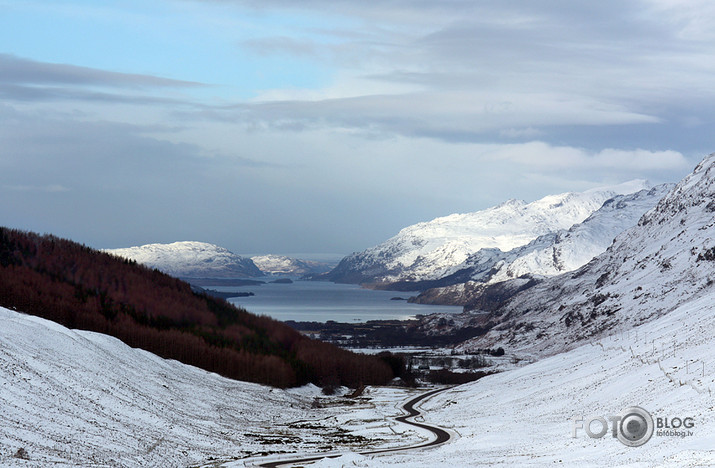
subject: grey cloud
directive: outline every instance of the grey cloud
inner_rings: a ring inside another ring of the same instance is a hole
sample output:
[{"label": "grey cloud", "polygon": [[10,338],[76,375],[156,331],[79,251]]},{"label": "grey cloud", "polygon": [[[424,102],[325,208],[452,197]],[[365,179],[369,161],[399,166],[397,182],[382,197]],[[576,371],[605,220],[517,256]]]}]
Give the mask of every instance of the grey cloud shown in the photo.
[{"label": "grey cloud", "polygon": [[88,85],[127,88],[184,87],[204,86],[200,83],[170,79],[148,75],[115,72],[73,65],[41,62],[6,54],[0,54],[0,83],[30,85]]},{"label": "grey cloud", "polygon": [[406,94],[378,95],[308,101],[277,101],[241,104],[220,108],[207,109],[193,115],[200,117],[242,123],[252,129],[270,128],[296,131],[326,128],[350,128],[369,133],[396,134],[415,137],[423,136],[449,141],[482,141],[490,135],[499,135],[501,131],[516,128],[529,127],[533,129],[561,125],[595,125],[657,122],[657,117],[632,111],[623,106],[566,95],[554,96],[524,93],[499,94],[464,92],[433,92],[427,91]]},{"label": "grey cloud", "polygon": [[189,101],[144,94],[129,94],[125,92],[104,92],[84,87],[70,87],[22,85],[0,83],[0,97],[10,101],[41,102],[45,101],[71,100],[91,102],[98,102],[143,105],[152,105],[156,104],[167,105],[182,105],[201,108],[202,104]]},{"label": "grey cloud", "polygon": [[212,232],[222,232],[224,242],[241,229],[240,224],[255,217],[256,195],[265,190],[258,177],[269,171],[287,171],[248,155],[232,154],[205,154],[206,150],[194,144],[177,143],[148,135],[159,128],[108,122],[90,122],[79,120],[42,117],[5,106],[0,106],[0,197],[0,216],[4,225],[67,236],[98,247],[125,246],[132,242],[165,241],[192,239],[208,240],[207,225]]},{"label": "grey cloud", "polygon": [[208,154],[196,144],[178,143],[149,135],[157,133],[175,133],[174,127],[146,126],[112,122],[91,122],[73,119],[68,115],[63,118],[42,117],[17,111],[8,105],[0,108],[0,138],[3,142],[0,152],[0,182],[7,188],[21,189],[42,188],[49,192],[53,188],[96,190],[140,191],[175,190],[176,181],[199,180],[212,167],[269,168],[273,165],[247,156]]},{"label": "grey cloud", "polygon": [[50,185],[41,186],[31,185],[5,185],[4,188],[11,191],[26,192],[35,192],[33,191],[41,192],[56,193],[69,191],[70,189],[62,185],[56,184],[52,184]]},{"label": "grey cloud", "polygon": [[0,54],[0,98],[11,101],[21,101],[34,102],[41,101],[74,100],[93,102],[121,103],[142,105],[165,104],[198,106],[199,104],[159,95],[155,91],[176,88],[192,88],[206,86],[200,83],[164,78],[148,75],[120,73],[85,67],[63,64],[58,64],[35,61],[6,54]]},{"label": "grey cloud", "polygon": [[[368,61],[385,52],[385,46],[392,46],[396,49],[385,56],[398,70],[400,66],[414,67],[413,71],[443,71],[441,78],[471,70],[465,77],[472,80],[476,72],[483,74],[491,72],[501,81],[515,73],[538,74],[550,71],[553,78],[567,71],[569,76],[586,79],[590,73],[596,79],[620,69],[632,73],[647,65],[656,68],[655,58],[667,58],[670,53],[692,55],[699,47],[695,41],[683,41],[681,35],[684,26],[670,20],[672,15],[661,12],[665,17],[648,13],[651,2],[624,2],[614,1],[592,2],[555,1],[537,2],[523,0],[514,2],[490,1],[413,2],[403,1],[365,3],[345,2],[301,2],[301,9],[338,10],[352,17],[375,17],[374,22],[355,26],[362,31],[370,31],[375,39],[375,47],[360,41],[354,41]],[[263,7],[286,7],[286,2],[262,2]],[[418,27],[410,28],[409,18],[422,18]],[[393,11],[407,11],[412,15],[389,14]],[[707,40],[704,45],[710,49],[711,43]]]},{"label": "grey cloud", "polygon": [[[396,87],[403,86],[410,92],[377,94],[333,99],[246,104],[227,110],[209,111],[204,115],[247,122],[255,128],[286,128],[301,130],[328,127],[357,129],[365,132],[429,137],[450,141],[503,141],[516,135],[514,129],[532,129],[517,136],[523,140],[532,135],[557,138],[559,142],[596,148],[613,135],[619,144],[652,148],[692,148],[698,139],[698,149],[707,148],[706,136],[681,138],[682,125],[671,117],[686,103],[699,109],[689,122],[712,122],[712,111],[703,110],[706,102],[711,110],[715,94],[713,85],[715,45],[707,34],[692,34],[694,20],[702,27],[704,20],[690,11],[713,17],[713,11],[682,4],[673,12],[651,1],[630,2],[516,1],[465,1],[423,2],[419,1],[363,2],[314,0],[297,4],[280,0],[263,2],[235,2],[259,8],[296,9],[343,15],[360,20],[346,25],[338,40],[310,46],[321,49],[320,57],[332,59],[339,66],[353,66],[366,72],[361,79]],[[294,45],[267,37],[262,52],[289,53]],[[636,142],[628,143],[629,131]],[[294,47],[296,55],[306,50]],[[337,53],[340,47],[348,53]]]}]

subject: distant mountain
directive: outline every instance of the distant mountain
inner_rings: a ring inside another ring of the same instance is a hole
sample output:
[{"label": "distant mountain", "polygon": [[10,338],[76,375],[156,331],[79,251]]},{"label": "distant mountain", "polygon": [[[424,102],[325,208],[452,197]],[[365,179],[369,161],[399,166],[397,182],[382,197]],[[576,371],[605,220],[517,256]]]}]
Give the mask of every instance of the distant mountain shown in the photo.
[{"label": "distant mountain", "polygon": [[237,255],[223,247],[203,242],[187,241],[167,244],[151,244],[135,247],[105,250],[107,252],[122,257],[130,259],[173,276],[184,278],[232,278],[255,277],[263,276],[262,272],[251,259]]},{"label": "distant mountain", "polygon": [[510,200],[492,208],[472,213],[450,215],[404,228],[397,235],[381,244],[343,259],[325,278],[335,282],[356,283],[375,283],[383,286],[395,283],[434,281],[451,275],[465,268],[465,263],[471,255],[481,250],[497,255],[525,245],[541,236],[567,229],[583,221],[602,206],[605,201],[617,195],[634,193],[648,187],[647,181],[637,180],[617,186],[591,190],[581,193],[572,192],[548,196],[531,203],[518,200]]},{"label": "distant mountain", "polygon": [[649,211],[643,215],[635,226],[619,235],[606,251],[578,270],[551,278],[537,284],[527,285],[520,279],[475,288],[471,291],[463,291],[468,297],[467,308],[476,309],[482,323],[492,327],[488,334],[474,341],[473,346],[498,343],[508,347],[554,352],[573,346],[576,342],[622,328],[628,328],[659,317],[687,302],[705,296],[715,297],[715,154],[711,154]]},{"label": "distant mountain", "polygon": [[293,276],[326,273],[336,264],[296,259],[288,256],[274,255],[265,255],[250,257],[254,264],[264,273],[268,275],[291,275]]},{"label": "distant mountain", "polygon": [[[635,225],[643,214],[653,207],[673,188],[675,184],[663,184],[648,190],[642,190],[632,194],[615,196],[607,201],[584,221],[571,227],[541,236],[524,246],[505,252],[495,249],[483,249],[469,257],[455,274],[440,281],[448,284],[444,287],[432,288],[424,292],[412,302],[464,305],[469,296],[465,291],[484,287],[478,283],[495,283],[521,277],[538,278],[552,276],[577,269],[607,249],[618,234]],[[477,284],[459,285],[467,282],[477,282]]]}]

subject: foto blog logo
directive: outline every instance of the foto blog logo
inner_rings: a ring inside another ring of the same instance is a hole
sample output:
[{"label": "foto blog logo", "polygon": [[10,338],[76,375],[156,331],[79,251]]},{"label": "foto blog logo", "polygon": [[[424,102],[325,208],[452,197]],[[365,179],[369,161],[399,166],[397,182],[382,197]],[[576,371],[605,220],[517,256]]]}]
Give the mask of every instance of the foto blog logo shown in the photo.
[{"label": "foto blog logo", "polygon": [[611,434],[625,445],[633,447],[641,446],[650,440],[654,430],[654,424],[652,416],[645,409],[635,406],[626,408],[620,415],[607,416],[607,419],[601,416],[593,416],[588,418],[578,417],[573,418],[573,428],[572,435],[574,438],[578,437],[578,430],[583,429],[590,438],[602,438],[609,430],[609,421],[611,424]]},{"label": "foto blog logo", "polygon": [[661,436],[685,437],[693,435],[692,431],[679,430],[693,428],[695,424],[692,417],[658,418],[654,419],[649,412],[639,406],[631,406],[622,411],[620,415],[609,416],[605,418],[601,416],[593,416],[588,418],[578,417],[573,418],[572,434],[574,438],[578,437],[578,431],[583,430],[589,437],[597,439],[604,437],[609,431],[609,423],[612,437],[617,439],[627,446],[634,447],[642,446],[650,440],[657,428],[656,435]]}]

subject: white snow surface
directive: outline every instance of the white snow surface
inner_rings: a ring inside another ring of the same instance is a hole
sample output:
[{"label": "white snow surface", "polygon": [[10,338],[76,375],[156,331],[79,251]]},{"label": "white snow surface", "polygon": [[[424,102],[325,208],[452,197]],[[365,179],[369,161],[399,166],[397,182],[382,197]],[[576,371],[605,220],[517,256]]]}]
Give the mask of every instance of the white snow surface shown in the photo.
[{"label": "white snow surface", "polygon": [[150,244],[134,247],[115,249],[107,249],[106,252],[141,263],[149,267],[158,269],[173,276],[183,277],[210,278],[234,278],[262,276],[262,273],[250,259],[236,254],[222,247],[209,243],[194,241],[184,241],[167,244]]},{"label": "white snow surface", "polygon": [[630,194],[649,187],[648,181],[635,180],[621,185],[590,190],[582,193],[572,192],[548,196],[530,203],[519,200],[510,200],[489,209],[465,214],[454,214],[404,228],[396,235],[383,243],[359,253],[352,254],[343,260],[343,267],[359,272],[377,272],[377,282],[410,281],[438,279],[456,271],[470,255],[482,249],[494,248],[505,252],[527,244],[540,236],[570,227],[585,220],[607,200],[619,194]]},{"label": "white snow surface", "polygon": [[[316,410],[309,407],[320,391],[312,386],[286,391],[227,379],[129,347],[115,339],[100,334],[70,330],[45,320],[0,308],[0,411],[0,466],[17,467],[64,466],[255,466],[256,458],[244,461],[234,459],[264,451],[315,453],[337,429],[348,429],[352,435],[383,438],[376,446],[398,446],[427,440],[423,434],[384,419],[398,415],[397,404],[415,393],[396,389],[368,389],[371,404]],[[627,466],[631,467],[708,466],[715,464],[715,355],[715,303],[707,296],[685,303],[659,319],[542,360],[455,388],[421,403],[425,422],[448,428],[457,438],[438,448],[369,456],[355,454],[365,446],[339,447],[344,456],[315,463],[316,467],[373,467],[396,466],[425,467],[484,466]],[[692,417],[695,424],[689,437],[654,435],[645,446],[629,448],[610,436],[592,440],[581,430],[574,439],[572,418],[616,415],[633,404],[645,408],[655,418]],[[31,460],[21,460],[11,456],[22,446]]]},{"label": "white snow surface", "polygon": [[[327,399],[314,385],[284,390],[228,379],[176,361],[162,359],[146,351],[131,348],[115,338],[92,332],[71,330],[53,322],[0,307],[0,467],[90,466],[95,467],[180,467],[235,460],[265,452],[274,453],[316,450],[320,448],[360,449],[415,443],[426,440],[425,434],[389,419],[400,414],[396,403],[408,398],[415,390],[367,388],[364,400],[346,406],[342,396]],[[14,458],[20,447],[26,451],[30,460]],[[322,408],[312,407],[316,399],[324,403]]]}]

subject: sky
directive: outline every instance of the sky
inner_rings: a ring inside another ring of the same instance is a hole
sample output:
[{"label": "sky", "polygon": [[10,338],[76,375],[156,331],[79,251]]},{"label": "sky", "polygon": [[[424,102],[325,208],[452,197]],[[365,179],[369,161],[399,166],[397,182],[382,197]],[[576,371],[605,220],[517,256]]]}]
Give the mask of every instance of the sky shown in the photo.
[{"label": "sky", "polygon": [[647,179],[653,184],[678,181],[715,148],[715,5],[710,1],[649,0],[582,2],[551,0],[538,1],[392,0],[369,2],[350,0],[120,0],[0,1],[0,225],[66,237],[99,249],[188,240],[211,242],[243,254],[351,253],[375,245],[409,225],[444,215],[481,210],[515,197],[529,202],[549,194],[584,190],[634,179]]}]

